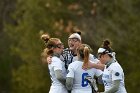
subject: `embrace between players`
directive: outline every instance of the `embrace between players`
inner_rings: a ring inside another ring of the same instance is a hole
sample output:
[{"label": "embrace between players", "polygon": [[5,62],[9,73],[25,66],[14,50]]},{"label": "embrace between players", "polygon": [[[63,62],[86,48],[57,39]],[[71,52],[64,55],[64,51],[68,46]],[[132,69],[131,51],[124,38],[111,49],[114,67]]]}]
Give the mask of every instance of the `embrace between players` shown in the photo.
[{"label": "embrace between players", "polygon": [[[109,40],[104,40],[103,44],[102,44],[101,48],[98,49],[98,59],[93,55],[91,54],[91,50],[90,46],[86,44],[82,44],[81,37],[81,32],[75,32],[70,35],[68,39],[68,44],[69,48],[64,49],[64,45],[63,44],[59,38],[50,38],[48,34],[43,34],[41,37],[42,40],[44,40],[46,47],[42,53],[42,61],[48,63],[48,65],[49,71],[52,82],[49,93],[127,93],[125,88],[124,81],[124,75],[122,67],[120,66],[115,57],[115,52],[111,49]],[[100,84],[104,84],[104,92],[97,92],[98,90],[94,76],[98,77],[98,81]]]}]

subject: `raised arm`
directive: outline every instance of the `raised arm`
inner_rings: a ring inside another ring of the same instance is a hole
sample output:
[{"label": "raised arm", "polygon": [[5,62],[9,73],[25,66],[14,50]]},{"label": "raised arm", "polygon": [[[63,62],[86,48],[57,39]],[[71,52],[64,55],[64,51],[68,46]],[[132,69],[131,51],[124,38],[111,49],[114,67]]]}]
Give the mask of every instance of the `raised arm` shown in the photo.
[{"label": "raised arm", "polygon": [[97,63],[89,62],[88,68],[94,68],[102,70],[104,70],[105,65],[100,63],[100,62]]}]

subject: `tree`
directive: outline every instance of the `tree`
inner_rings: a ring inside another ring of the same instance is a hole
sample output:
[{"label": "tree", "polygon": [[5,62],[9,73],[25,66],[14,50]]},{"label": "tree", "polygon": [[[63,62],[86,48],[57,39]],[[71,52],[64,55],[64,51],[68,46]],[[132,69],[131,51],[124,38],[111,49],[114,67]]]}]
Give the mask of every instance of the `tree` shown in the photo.
[{"label": "tree", "polygon": [[[126,78],[126,85],[128,92],[133,93],[138,91],[139,82],[132,82],[135,80],[138,81],[140,76],[138,72],[140,64],[138,62],[140,58],[136,56],[139,54],[140,48],[139,41],[139,36],[140,32],[138,31],[140,26],[139,19],[140,15],[139,10],[140,9],[139,4],[139,0],[110,0],[106,1],[100,0],[88,0],[84,3],[83,0],[57,0],[59,1],[53,0],[30,0],[26,1],[24,0],[10,1],[4,2],[13,8],[5,8],[5,6],[0,6],[5,9],[7,15],[1,24],[5,32],[4,32],[2,36],[4,35],[4,39],[8,41],[8,45],[7,43],[5,48],[1,45],[3,53],[5,52],[4,56],[1,56],[2,61],[1,64],[4,65],[5,63],[5,68],[0,70],[5,71],[8,73],[1,78],[8,78],[9,74],[12,80],[11,81],[12,89],[11,89],[13,93],[30,93],[34,92],[40,93],[44,93],[49,90],[50,82],[48,85],[49,76],[47,70],[47,66],[42,65],[40,61],[40,55],[44,47],[43,43],[40,39],[40,35],[45,32],[49,33],[53,37],[59,37],[63,41],[66,46],[67,44],[67,40],[68,34],[73,26],[77,27],[82,31],[82,35],[83,43],[88,43],[93,49],[95,55],[98,48],[102,42],[103,39],[108,38],[113,42],[113,48],[117,54],[117,58],[124,69],[125,74]],[[9,85],[10,80],[6,83],[5,88]],[[9,58],[5,60],[5,56],[8,54]],[[6,61],[10,62],[12,59],[12,62],[6,66],[7,65]],[[138,63],[133,64],[134,60]],[[9,73],[7,69],[12,70]],[[4,18],[1,15],[0,18]],[[3,44],[6,42],[2,42]]]}]

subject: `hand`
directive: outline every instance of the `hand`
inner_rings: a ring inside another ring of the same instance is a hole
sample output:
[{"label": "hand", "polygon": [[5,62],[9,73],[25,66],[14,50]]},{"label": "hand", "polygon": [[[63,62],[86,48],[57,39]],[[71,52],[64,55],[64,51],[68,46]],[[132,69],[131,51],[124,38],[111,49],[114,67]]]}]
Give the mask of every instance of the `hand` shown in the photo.
[{"label": "hand", "polygon": [[97,64],[102,64],[100,60],[99,60]]},{"label": "hand", "polygon": [[91,87],[93,87],[95,91],[98,91],[98,87],[97,86],[95,78],[94,80],[91,76],[87,76],[86,75],[85,80],[87,80]]},{"label": "hand", "polygon": [[48,56],[47,59],[47,63],[50,64],[52,63],[52,56]]},{"label": "hand", "polygon": [[93,81],[92,77],[90,76],[86,76],[85,79],[90,83],[94,82]]}]

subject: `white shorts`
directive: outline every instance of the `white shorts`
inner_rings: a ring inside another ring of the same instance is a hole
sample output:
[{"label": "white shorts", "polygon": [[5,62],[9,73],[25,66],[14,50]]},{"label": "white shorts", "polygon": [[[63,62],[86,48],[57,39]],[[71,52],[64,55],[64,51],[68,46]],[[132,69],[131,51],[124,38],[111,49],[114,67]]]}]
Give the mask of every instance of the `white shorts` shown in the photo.
[{"label": "white shorts", "polygon": [[79,89],[74,89],[74,91],[73,89],[71,93],[92,93],[92,91],[90,90],[79,90],[81,89],[77,90]]},{"label": "white shorts", "polygon": [[67,89],[63,86],[51,86],[50,89],[49,93],[68,93]]}]

